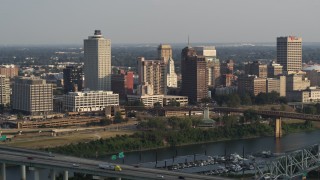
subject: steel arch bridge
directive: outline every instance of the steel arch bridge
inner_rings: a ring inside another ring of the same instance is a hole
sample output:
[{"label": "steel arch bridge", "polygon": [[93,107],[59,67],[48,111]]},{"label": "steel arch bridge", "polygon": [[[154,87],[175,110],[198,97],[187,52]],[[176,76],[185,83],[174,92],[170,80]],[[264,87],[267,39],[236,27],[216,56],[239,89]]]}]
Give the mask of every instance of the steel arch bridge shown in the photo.
[{"label": "steel arch bridge", "polygon": [[267,161],[255,162],[254,167],[255,165],[255,179],[279,179],[281,176],[281,179],[291,179],[295,177],[301,176],[305,176],[308,172],[320,167],[320,145],[319,143],[304,148],[299,150],[292,151],[274,159]]}]

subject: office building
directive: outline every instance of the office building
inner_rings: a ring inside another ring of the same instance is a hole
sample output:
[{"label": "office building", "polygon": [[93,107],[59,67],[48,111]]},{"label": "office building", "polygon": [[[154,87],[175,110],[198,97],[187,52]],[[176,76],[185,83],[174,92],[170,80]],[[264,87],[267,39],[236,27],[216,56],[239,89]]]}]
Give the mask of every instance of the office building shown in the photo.
[{"label": "office building", "polygon": [[223,74],[221,77],[221,81],[220,85],[224,87],[228,87],[232,85],[234,77],[234,75],[232,74]]},{"label": "office building", "polygon": [[249,63],[245,65],[245,73],[248,75],[256,75],[258,77],[262,78],[266,78],[267,76],[267,66],[266,64],[262,64],[258,61],[253,61],[255,62],[249,62]]},{"label": "office building", "polygon": [[104,111],[106,107],[107,106],[119,106],[119,95],[115,94],[111,91],[86,91],[82,92],[69,92],[68,94],[64,95],[64,109],[69,112],[85,112]]},{"label": "office building", "polygon": [[221,75],[226,74],[233,74],[234,68],[234,61],[232,60],[228,60],[226,61],[221,63],[220,67],[220,71]]},{"label": "office building", "polygon": [[289,72],[290,71],[300,71],[302,68],[302,38],[293,36],[289,36],[287,37],[278,37],[277,40],[277,63],[278,63],[283,66],[283,71]]},{"label": "office building", "polygon": [[66,66],[65,70],[64,68],[63,71],[63,75],[64,93],[73,92],[82,91],[84,86],[84,75],[83,71],[82,66]]},{"label": "office building", "polygon": [[175,88],[178,87],[177,82],[177,74],[175,72],[174,60],[170,57],[168,61],[167,68],[167,87],[171,87]]},{"label": "office building", "polygon": [[273,78],[283,74],[283,66],[279,64],[274,62],[273,60],[269,65],[268,63],[268,78]]},{"label": "office building", "polygon": [[124,70],[119,70],[117,74],[112,74],[111,85],[112,91],[115,93],[119,94],[119,98],[122,100],[126,99],[126,95],[129,94],[133,94],[133,72],[129,71],[125,72]]},{"label": "office building", "polygon": [[6,106],[10,104],[10,96],[11,92],[10,85],[10,79],[4,75],[0,75],[0,104]]},{"label": "office building", "polygon": [[47,84],[45,80],[36,78],[17,77],[14,82],[12,92],[12,109],[18,111],[28,114],[37,116],[38,115],[46,115],[53,111],[53,84]]},{"label": "office building", "polygon": [[158,58],[164,62],[166,64],[168,64],[169,59],[172,58],[172,50],[171,45],[165,44],[160,44],[158,47]]},{"label": "office building", "polygon": [[295,102],[312,103],[319,103],[320,101],[320,89],[316,87],[311,87],[305,90],[299,91],[293,91],[287,92],[287,97],[286,97],[289,102]]},{"label": "office building", "polygon": [[306,75],[300,74],[291,74],[286,76],[286,91],[299,91],[307,89],[309,86],[310,88],[310,80],[307,80],[309,79],[304,76]]},{"label": "office building", "polygon": [[254,75],[246,75],[248,76],[239,77],[238,80],[238,93],[242,95],[248,93],[255,96],[259,94],[260,93],[266,93],[267,91],[266,82],[266,78],[260,78]]},{"label": "office building", "polygon": [[181,90],[181,94],[188,97],[190,103],[195,103],[201,101],[201,99],[208,97],[208,72],[207,64],[206,60],[204,56],[198,56],[196,50],[193,48],[188,46],[183,49],[181,55],[181,73],[182,77]]},{"label": "office building", "polygon": [[139,84],[141,85],[144,83],[146,83],[153,86],[153,94],[155,95],[166,94],[167,84],[166,67],[165,63],[161,60],[145,60],[145,58],[141,56],[138,60],[138,66]]},{"label": "office building", "polygon": [[17,76],[18,76],[19,67],[15,65],[11,64],[9,65],[0,65],[0,75],[4,75],[9,78],[13,78]]},{"label": "office building", "polygon": [[95,30],[94,36],[90,36],[84,40],[84,67],[85,83],[85,87],[91,90],[102,90],[111,91],[111,42],[109,39],[105,39],[102,35],[100,30]]},{"label": "office building", "polygon": [[220,75],[221,77],[220,70],[220,61],[216,56],[216,50],[214,46],[201,46],[199,47],[194,47],[198,56],[204,56],[207,63],[207,65],[208,71],[207,69],[208,77],[208,86],[215,87],[220,85]]},{"label": "office building", "polygon": [[286,95],[286,76],[280,76],[277,78],[268,78],[266,79],[267,87],[266,85],[267,91],[266,89],[267,93],[271,93],[273,91],[279,93],[280,97],[285,97]]}]

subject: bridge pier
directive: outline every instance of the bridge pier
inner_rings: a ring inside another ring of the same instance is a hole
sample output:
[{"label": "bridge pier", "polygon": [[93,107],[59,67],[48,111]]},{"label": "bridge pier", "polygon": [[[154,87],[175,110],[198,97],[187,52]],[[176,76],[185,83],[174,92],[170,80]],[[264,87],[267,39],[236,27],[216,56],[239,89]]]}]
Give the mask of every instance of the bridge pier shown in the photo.
[{"label": "bridge pier", "polygon": [[68,172],[69,171],[65,170],[63,176],[63,180],[68,180]]},{"label": "bridge pier", "polygon": [[51,169],[50,172],[50,179],[52,180],[56,180],[56,173],[54,169]]},{"label": "bridge pier", "polygon": [[26,180],[26,166],[25,165],[21,165],[21,180]]},{"label": "bridge pier", "polygon": [[275,121],[275,138],[281,138],[282,136],[282,130],[281,121],[281,117],[277,117]]},{"label": "bridge pier", "polygon": [[117,177],[116,180],[121,180],[121,177]]},{"label": "bridge pier", "polygon": [[0,180],[6,180],[6,164],[5,163],[1,163],[1,173]]}]

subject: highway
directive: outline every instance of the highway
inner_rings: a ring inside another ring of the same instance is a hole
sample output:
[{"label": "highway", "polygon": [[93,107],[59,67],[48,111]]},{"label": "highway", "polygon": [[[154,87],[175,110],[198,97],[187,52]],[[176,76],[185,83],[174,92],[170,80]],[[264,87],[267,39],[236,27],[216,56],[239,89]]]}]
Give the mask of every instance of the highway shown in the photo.
[{"label": "highway", "polygon": [[[0,146],[0,154],[1,152],[0,162],[10,164],[32,166],[30,167],[41,168],[58,170],[60,171],[65,170],[69,171],[82,173],[95,175],[105,177],[118,177],[135,180],[146,179],[146,180],[159,179],[159,175],[163,176],[162,180],[163,179],[179,179],[180,176],[182,176],[186,179],[201,180],[221,180],[226,178],[219,177],[205,176],[193,174],[189,174],[170,171],[163,170],[129,166],[130,165],[120,165],[123,171],[118,171],[99,169],[98,165],[105,162],[93,160],[55,154],[50,155],[50,154],[46,152],[10,147],[4,146]],[[78,166],[74,166],[75,163]]]}]

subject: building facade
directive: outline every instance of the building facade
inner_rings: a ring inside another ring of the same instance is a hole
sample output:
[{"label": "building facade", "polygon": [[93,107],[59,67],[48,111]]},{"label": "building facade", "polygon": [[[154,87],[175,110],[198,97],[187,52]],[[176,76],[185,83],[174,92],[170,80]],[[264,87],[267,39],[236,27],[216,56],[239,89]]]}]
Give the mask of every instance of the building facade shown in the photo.
[{"label": "building facade", "polygon": [[34,115],[43,115],[50,114],[53,110],[53,84],[47,84],[45,80],[34,78],[30,78],[20,77],[15,79],[13,86],[12,93],[12,109],[15,110],[20,111],[27,114]]},{"label": "building facade", "polygon": [[139,84],[141,85],[145,83],[146,83],[153,86],[153,94],[156,95],[166,94],[167,84],[167,78],[166,67],[165,63],[161,60],[145,60],[145,58],[141,56],[138,60],[138,66]]},{"label": "building facade", "polygon": [[267,89],[266,78],[260,78],[254,75],[250,75],[246,76],[243,76],[238,78],[238,90],[239,94],[243,94],[248,93],[255,96],[259,94],[260,93],[266,93],[267,91]]},{"label": "building facade", "polygon": [[109,39],[105,39],[102,35],[100,30],[95,30],[94,36],[90,36],[84,40],[84,67],[85,83],[85,87],[91,90],[100,90],[111,91],[111,42]]},{"label": "building facade", "polygon": [[245,73],[248,75],[256,75],[258,77],[262,78],[266,78],[267,76],[267,65],[265,64],[261,64],[260,62],[256,61],[252,62],[249,62],[249,63],[245,65]]},{"label": "building facade", "polygon": [[310,88],[310,80],[309,80],[304,76],[306,75],[298,74],[291,74],[286,76],[286,91],[299,91],[307,89],[309,86]]},{"label": "building facade", "polygon": [[0,104],[6,106],[9,104],[10,104],[10,97],[11,93],[10,84],[10,79],[4,75],[0,75]]},{"label": "building facade", "polygon": [[221,78],[220,69],[220,61],[216,56],[216,50],[214,46],[201,46],[199,47],[194,47],[194,48],[196,51],[198,56],[204,56],[207,63],[207,65],[208,71],[207,69],[208,77],[208,86],[215,87],[220,85],[220,76]]},{"label": "building facade", "polygon": [[177,74],[175,72],[175,68],[173,59],[170,57],[168,61],[167,68],[167,87],[171,87],[175,88],[178,87],[177,80]]},{"label": "building facade", "polygon": [[283,70],[288,72],[289,71],[300,71],[302,68],[302,38],[293,36],[290,36],[286,37],[278,37],[277,40],[277,62],[283,66]]},{"label": "building facade", "polygon": [[104,111],[106,107],[107,106],[119,106],[119,95],[115,94],[111,91],[87,91],[82,92],[69,92],[68,94],[64,95],[64,110],[70,112],[85,112]]},{"label": "building facade", "polygon": [[84,86],[84,75],[83,71],[82,66],[66,66],[65,70],[64,68],[63,71],[63,81],[64,93],[73,92],[82,91]]},{"label": "building facade", "polygon": [[195,103],[201,101],[201,99],[208,97],[208,72],[207,64],[206,60],[204,56],[198,56],[196,51],[194,48],[190,47],[186,47],[182,50],[181,57],[181,73],[182,77],[181,90],[181,94],[188,97],[190,103]]},{"label": "building facade", "polygon": [[273,62],[272,61],[269,65],[268,63],[268,78],[273,78],[283,74],[283,66],[277,63]]},{"label": "building facade", "polygon": [[125,99],[127,94],[133,94],[133,72],[129,71],[125,72],[123,70],[119,70],[117,74],[112,74],[111,83],[112,91],[115,93],[119,94],[119,98],[123,100],[124,99]]},{"label": "building facade", "polygon": [[13,78],[17,76],[18,76],[19,67],[15,65],[11,64],[9,65],[1,65],[0,68],[0,75],[4,75],[9,78]]},{"label": "building facade", "polygon": [[164,63],[167,64],[168,64],[169,59],[172,58],[172,50],[171,45],[165,44],[160,44],[158,47],[158,57],[161,61],[162,59]]}]

